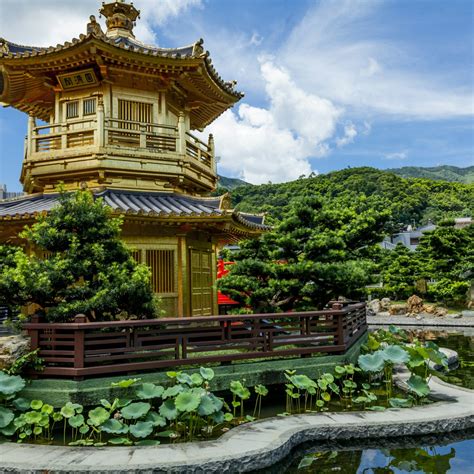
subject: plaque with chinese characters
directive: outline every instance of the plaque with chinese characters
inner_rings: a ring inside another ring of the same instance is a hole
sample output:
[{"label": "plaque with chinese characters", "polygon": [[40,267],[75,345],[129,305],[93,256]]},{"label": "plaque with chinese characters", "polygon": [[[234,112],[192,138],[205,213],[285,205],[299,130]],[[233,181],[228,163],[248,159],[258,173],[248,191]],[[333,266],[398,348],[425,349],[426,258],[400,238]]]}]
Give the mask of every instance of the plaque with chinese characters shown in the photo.
[{"label": "plaque with chinese characters", "polygon": [[93,69],[85,69],[87,70],[78,71],[71,73],[63,74],[56,76],[63,90],[68,90],[97,85],[99,81],[98,80]]}]

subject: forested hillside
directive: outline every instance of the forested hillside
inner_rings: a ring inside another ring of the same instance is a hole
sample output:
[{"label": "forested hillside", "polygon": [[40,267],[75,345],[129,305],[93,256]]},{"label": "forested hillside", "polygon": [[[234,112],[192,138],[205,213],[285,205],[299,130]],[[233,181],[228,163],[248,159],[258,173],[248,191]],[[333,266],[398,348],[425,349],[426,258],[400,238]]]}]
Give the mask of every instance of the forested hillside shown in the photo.
[{"label": "forested hillside", "polygon": [[[366,197],[371,201],[377,202],[377,208],[384,207],[391,211],[393,229],[402,224],[414,223],[418,225],[425,223],[430,219],[436,222],[446,218],[465,216],[472,216],[474,212],[474,185],[421,178],[403,178],[393,173],[366,167],[346,169],[315,177],[298,179],[289,183],[239,186],[231,191],[233,205],[238,209],[245,212],[267,212],[269,217],[269,222],[275,222],[281,219],[295,200],[303,197],[320,196],[329,200],[337,199],[349,202],[357,197]],[[219,192],[226,191],[222,187]]]},{"label": "forested hillside", "polygon": [[405,167],[385,170],[391,172],[405,178],[426,178],[431,179],[465,183],[474,183],[474,166],[462,168],[446,165],[434,167]]}]

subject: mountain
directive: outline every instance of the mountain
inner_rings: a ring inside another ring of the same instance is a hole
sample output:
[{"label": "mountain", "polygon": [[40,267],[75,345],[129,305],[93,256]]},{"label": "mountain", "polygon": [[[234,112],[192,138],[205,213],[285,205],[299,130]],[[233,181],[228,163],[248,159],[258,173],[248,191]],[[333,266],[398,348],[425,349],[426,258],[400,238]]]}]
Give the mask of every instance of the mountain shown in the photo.
[{"label": "mountain", "polygon": [[[392,212],[394,224],[424,224],[431,220],[437,222],[446,218],[465,217],[474,215],[474,186],[470,184],[437,179],[404,178],[390,171],[366,167],[350,168],[284,183],[255,185],[239,185],[231,191],[232,205],[242,212],[266,212],[268,223],[273,223],[281,219],[292,205],[293,200],[309,196],[318,196],[335,202],[348,201],[364,194],[368,199],[378,201]],[[455,167],[445,167],[450,169]]]},{"label": "mountain", "polygon": [[219,175],[218,176],[218,187],[228,189],[226,190],[231,190],[236,188],[237,187],[245,185],[251,185],[251,184],[239,179],[235,178],[230,178]]},{"label": "mountain", "polygon": [[432,167],[405,167],[384,170],[393,173],[405,178],[424,178],[454,182],[467,183],[474,183],[474,166],[470,166],[465,168],[461,168],[453,166],[443,165],[442,166]]}]

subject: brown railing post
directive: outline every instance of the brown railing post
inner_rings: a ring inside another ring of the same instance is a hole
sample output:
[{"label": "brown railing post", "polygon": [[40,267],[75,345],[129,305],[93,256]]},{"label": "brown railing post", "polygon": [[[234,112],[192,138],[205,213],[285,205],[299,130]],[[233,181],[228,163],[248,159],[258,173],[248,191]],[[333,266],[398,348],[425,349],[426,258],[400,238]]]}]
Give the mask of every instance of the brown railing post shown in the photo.
[{"label": "brown railing post", "polygon": [[[31,329],[27,327],[28,336],[30,337],[30,348],[32,351],[38,349],[39,347],[39,330],[37,329]],[[31,317],[30,323],[37,323],[41,322],[40,320],[40,316],[36,314]]]},{"label": "brown railing post", "polygon": [[[334,318],[335,316],[337,323],[336,335],[337,341],[337,345],[341,346],[342,345],[343,347],[341,351],[345,351],[345,340],[344,329],[345,315],[340,313],[333,316]],[[331,309],[337,311],[342,310],[343,304],[339,302],[332,303]]]},{"label": "brown railing post", "polygon": [[[84,329],[74,329],[74,369],[80,369],[84,368],[85,353],[84,334]],[[87,319],[85,315],[81,314],[75,316],[74,321],[76,323],[86,323]]]}]

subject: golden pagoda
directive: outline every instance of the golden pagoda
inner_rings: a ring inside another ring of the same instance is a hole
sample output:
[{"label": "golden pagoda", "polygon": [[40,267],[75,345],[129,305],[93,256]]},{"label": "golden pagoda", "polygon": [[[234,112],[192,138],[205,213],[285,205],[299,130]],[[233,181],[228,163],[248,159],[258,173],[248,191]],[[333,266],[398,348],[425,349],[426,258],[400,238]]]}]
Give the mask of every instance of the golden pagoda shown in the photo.
[{"label": "golden pagoda", "polygon": [[0,201],[0,242],[18,242],[18,231],[57,204],[57,186],[61,182],[66,190],[89,188],[118,214],[124,216],[123,238],[132,247],[134,257],[151,268],[153,289],[162,298],[163,308],[168,316],[217,315],[216,280],[216,254],[219,244],[259,235],[266,229],[261,216],[243,214],[230,209],[228,196],[207,197],[216,188],[217,178],[213,136],[205,142],[193,135],[192,130],[202,130],[244,95],[234,90],[235,82],[224,82],[216,72],[202,39],[189,46],[168,49],[145,45],[135,38],[133,29],[140,12],[132,5],[119,0],[101,6],[100,12],[106,19],[107,31],[103,32],[95,17],[91,16],[85,33],[63,44],[46,48],[19,45],[0,38],[0,103],[28,113],[28,127],[21,178],[26,197]]}]

